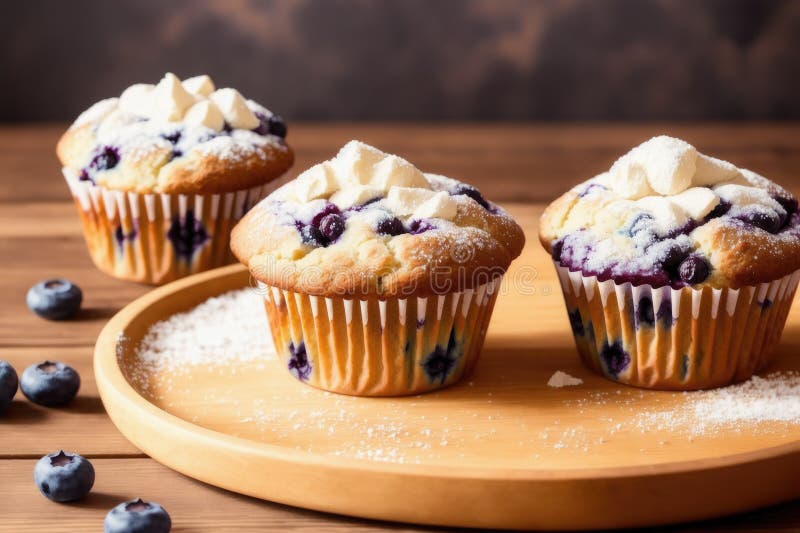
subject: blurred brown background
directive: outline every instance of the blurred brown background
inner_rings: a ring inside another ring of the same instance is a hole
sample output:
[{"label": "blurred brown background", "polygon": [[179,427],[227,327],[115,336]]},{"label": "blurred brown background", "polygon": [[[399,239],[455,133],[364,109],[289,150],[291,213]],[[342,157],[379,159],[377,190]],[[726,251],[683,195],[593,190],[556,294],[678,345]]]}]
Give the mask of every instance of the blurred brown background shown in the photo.
[{"label": "blurred brown background", "polygon": [[167,69],[183,76],[209,72],[219,84],[231,86],[293,120],[353,120],[507,120],[800,119],[800,2],[787,0],[435,0],[176,0],[30,0],[4,3],[0,23],[0,63],[4,77],[0,89],[0,121],[68,120],[97,99],[117,94],[134,81],[156,81]]}]

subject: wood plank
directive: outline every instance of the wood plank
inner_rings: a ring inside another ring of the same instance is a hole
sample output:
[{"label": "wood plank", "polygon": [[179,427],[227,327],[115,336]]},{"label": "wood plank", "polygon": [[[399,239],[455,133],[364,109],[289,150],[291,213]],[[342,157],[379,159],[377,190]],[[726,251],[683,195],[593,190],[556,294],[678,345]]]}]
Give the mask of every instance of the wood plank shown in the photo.
[{"label": "wood plank", "polygon": [[[656,134],[666,133],[687,139],[703,151],[763,174],[796,191],[800,190],[800,123],[736,123],[696,124],[690,123],[592,124],[456,123],[430,124],[408,123],[333,123],[327,124],[297,123],[290,126],[289,140],[298,155],[293,174],[332,156],[341,145],[353,138],[360,139],[407,158],[425,171],[442,173],[475,184],[489,197],[501,201],[549,201],[570,186],[606,170],[614,160],[633,146]],[[70,196],[59,171],[60,166],[54,154],[55,145],[66,124],[0,126],[0,202],[66,200]]]},{"label": "wood plank", "polygon": [[[0,212],[0,255],[5,260],[0,268],[4,281],[5,304],[0,307],[0,346],[91,346],[107,320],[126,303],[150,290],[148,286],[116,280],[95,269],[88,255],[74,206],[66,202],[46,204],[15,204],[3,206]],[[38,281],[52,277],[65,277],[78,284],[84,292],[83,309],[78,318],[69,321],[53,322],[41,319],[27,309],[25,297],[29,288]]]},{"label": "wood plank", "polygon": [[[161,503],[172,516],[174,533],[189,532],[238,533],[244,531],[306,531],[335,533],[349,531],[372,533],[388,531],[399,532],[456,531],[451,529],[421,527],[363,520],[309,511],[244,497],[205,485],[180,475],[148,459],[93,459],[97,478],[92,494],[83,502],[61,505],[50,502],[40,495],[32,481],[33,460],[0,460],[0,532],[45,531],[52,533],[73,533],[77,531],[100,531],[106,512],[118,503],[138,497]],[[658,529],[659,533],[744,532],[797,531],[800,501],[714,521]]]},{"label": "wood plank", "polygon": [[144,456],[123,437],[108,418],[99,397],[92,367],[92,347],[70,348],[53,347],[45,349],[39,348],[0,348],[0,359],[9,361],[19,374],[30,365],[47,359],[61,361],[74,367],[81,377],[81,388],[77,398],[68,406],[61,408],[46,408],[32,404],[19,390],[6,415],[0,418],[0,458],[36,458],[59,449],[70,450],[95,457],[110,456]]},{"label": "wood plank", "polygon": [[[100,331],[110,317],[127,303],[148,291],[151,287],[114,279],[96,270],[88,257],[73,206],[65,203],[9,205],[0,210],[0,257],[7,257],[0,270],[8,284],[6,291],[6,304],[0,307],[0,346],[92,346]],[[80,286],[84,293],[84,310],[77,319],[61,322],[51,322],[38,318],[26,308],[25,295],[29,287],[41,279],[57,276],[69,278]],[[518,272],[530,277],[523,280],[541,295],[556,300],[559,306],[561,297],[556,282],[542,283],[537,265],[547,258],[536,237],[536,225],[543,206],[534,204],[504,203],[527,232],[528,243],[523,254],[515,263]],[[511,314],[516,320],[502,325],[503,333],[525,326],[526,312],[522,308],[519,313]],[[558,314],[558,320],[567,321]],[[40,235],[37,228],[43,228]]]},{"label": "wood plank", "polygon": [[213,488],[180,475],[148,459],[100,459],[93,461],[97,477],[92,494],[84,502],[66,505],[60,505],[50,502],[40,495],[32,480],[33,460],[4,460],[0,462],[0,531],[14,532],[25,531],[47,531],[51,533],[73,533],[79,531],[98,531],[102,529],[103,518],[109,509],[121,502],[139,497],[162,504],[173,518],[173,532],[200,532],[233,533],[244,531],[316,531],[341,532],[345,531],[374,532],[390,530],[397,531],[435,531],[430,529],[391,525],[323,514],[256,500]]}]

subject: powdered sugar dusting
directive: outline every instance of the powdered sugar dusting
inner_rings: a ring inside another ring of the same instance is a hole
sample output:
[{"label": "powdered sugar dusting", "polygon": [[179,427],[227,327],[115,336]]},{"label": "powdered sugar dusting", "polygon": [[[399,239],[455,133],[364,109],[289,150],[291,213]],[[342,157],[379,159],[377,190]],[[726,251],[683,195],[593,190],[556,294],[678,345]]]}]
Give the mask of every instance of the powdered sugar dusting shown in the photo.
[{"label": "powdered sugar dusting", "polygon": [[703,435],[716,432],[727,428],[739,428],[767,423],[777,423],[800,424],[800,372],[791,372],[772,373],[762,377],[756,376],[743,383],[719,389],[698,392],[684,393],[685,408],[644,412],[637,417],[636,424],[639,428],[657,428],[696,435]]},{"label": "powdered sugar dusting", "polygon": [[228,365],[276,358],[276,354],[271,342],[261,296],[251,289],[242,289],[211,298],[189,311],[177,314],[152,326],[142,340],[136,352],[137,361],[144,371],[154,373],[166,371],[179,372],[187,367],[202,365]]}]

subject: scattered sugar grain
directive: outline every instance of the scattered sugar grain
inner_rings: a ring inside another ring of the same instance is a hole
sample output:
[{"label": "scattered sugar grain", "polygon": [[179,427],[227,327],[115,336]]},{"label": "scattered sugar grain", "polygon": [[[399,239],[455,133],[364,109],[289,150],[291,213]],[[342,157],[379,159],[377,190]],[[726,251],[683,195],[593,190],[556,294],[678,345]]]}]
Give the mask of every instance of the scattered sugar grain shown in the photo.
[{"label": "scattered sugar grain", "polygon": [[151,326],[136,352],[136,358],[142,370],[149,373],[159,373],[164,371],[180,373],[181,369],[198,365],[215,366],[235,374],[237,369],[228,365],[232,362],[242,363],[275,358],[276,354],[269,336],[269,331],[260,296],[250,288],[226,293],[209,299],[189,311],[176,314]]}]

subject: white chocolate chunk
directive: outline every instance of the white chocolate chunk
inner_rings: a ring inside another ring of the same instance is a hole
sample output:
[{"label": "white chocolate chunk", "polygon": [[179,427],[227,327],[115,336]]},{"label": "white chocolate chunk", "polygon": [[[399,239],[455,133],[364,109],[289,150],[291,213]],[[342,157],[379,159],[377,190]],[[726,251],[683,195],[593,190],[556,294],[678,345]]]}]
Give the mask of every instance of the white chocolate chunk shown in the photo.
[{"label": "white chocolate chunk", "polygon": [[70,127],[71,128],[77,128],[93,122],[99,122],[113,111],[117,111],[119,99],[117,98],[108,98],[97,102],[81,113],[76,119]]},{"label": "white chocolate chunk", "polygon": [[206,98],[215,91],[215,86],[209,75],[199,75],[183,80],[182,84],[184,88],[190,93],[197,96]]},{"label": "white chocolate chunk", "polygon": [[421,172],[414,166],[402,158],[393,155],[389,155],[377,163],[374,167],[370,183],[384,191],[388,191],[391,186],[430,189],[430,184]]},{"label": "white chocolate chunk", "polygon": [[139,117],[133,114],[125,112],[120,109],[116,109],[107,114],[99,125],[96,134],[99,139],[104,139],[113,138],[118,135],[120,129],[139,121]]},{"label": "white chocolate chunk", "polygon": [[338,179],[343,186],[348,185],[366,185],[371,182],[375,166],[385,158],[386,154],[375,148],[359,141],[352,140],[343,146],[335,157],[331,162]]},{"label": "white chocolate chunk", "polygon": [[325,198],[329,196],[338,189],[338,184],[328,163],[320,163],[303,172],[296,180],[295,185],[295,195],[299,201],[306,202],[319,198]]},{"label": "white chocolate chunk", "polygon": [[694,187],[688,189],[677,195],[669,197],[670,201],[677,205],[693,219],[700,220],[713,210],[720,202],[719,197],[712,191],[705,187]]},{"label": "white chocolate chunk", "polygon": [[726,161],[702,154],[698,154],[696,162],[696,169],[693,181],[693,185],[712,185],[725,182],[729,182],[742,184],[746,183],[739,170],[736,166]]},{"label": "white chocolate chunk", "polygon": [[155,94],[154,92],[155,86],[151,84],[134,84],[124,90],[119,99],[118,106],[122,111],[136,115],[149,118],[153,116],[155,109]]},{"label": "white chocolate chunk", "polygon": [[624,160],[620,159],[614,165],[605,180],[615,193],[621,198],[634,200],[648,196],[654,195],[655,191],[650,187],[645,170],[639,165],[635,164],[629,160]]},{"label": "white chocolate chunk", "polygon": [[232,128],[250,130],[256,128],[259,124],[259,120],[255,115],[248,107],[245,100],[237,90],[232,88],[225,88],[214,91],[208,98],[215,103],[222,113],[225,120]]},{"label": "white chocolate chunk", "polygon": [[385,204],[396,216],[405,216],[413,214],[420,205],[437,195],[437,192],[428,189],[399,187],[393,187],[389,189]]},{"label": "white chocolate chunk", "polygon": [[371,200],[382,197],[384,191],[377,187],[361,185],[356,185],[337,191],[331,196],[329,200],[341,209],[347,209],[355,205],[361,205]]},{"label": "white chocolate chunk", "polygon": [[[651,189],[660,195],[674,195],[686,189],[691,185],[698,153],[694,147],[684,141],[666,136],[657,136],[636,147],[619,159],[612,167],[610,172],[615,192],[618,187],[622,189],[629,188],[638,193],[643,189],[641,182],[644,174]],[[633,183],[629,185],[624,184],[629,181]],[[634,198],[629,195],[625,198]]]},{"label": "white chocolate chunk", "polygon": [[181,121],[186,110],[195,103],[195,97],[186,91],[177,76],[171,73],[167,73],[154,89],[155,97],[155,114],[157,118],[168,121]]},{"label": "white chocolate chunk", "polygon": [[447,192],[441,191],[419,205],[413,212],[413,218],[421,219],[422,218],[438,218],[450,220],[456,216],[457,212],[457,205]]},{"label": "white chocolate chunk", "polygon": [[216,131],[221,131],[224,126],[224,118],[221,112],[214,103],[208,100],[204,100],[193,105],[185,114],[183,120],[186,124],[201,125],[210,128]]},{"label": "white chocolate chunk", "polygon": [[637,200],[636,205],[653,216],[656,227],[663,232],[668,232],[684,225],[688,222],[688,215],[684,210],[668,198],[661,196],[650,196]]}]

